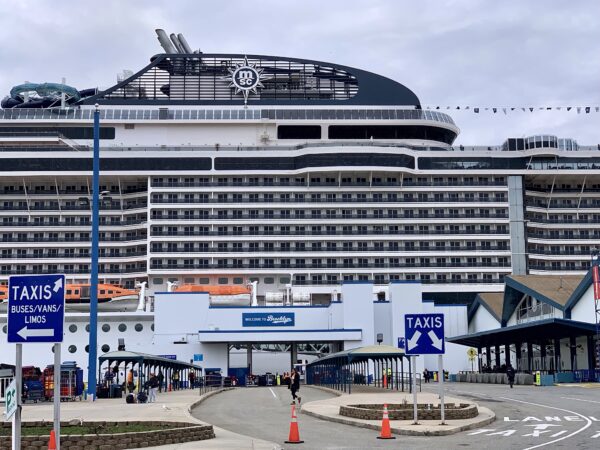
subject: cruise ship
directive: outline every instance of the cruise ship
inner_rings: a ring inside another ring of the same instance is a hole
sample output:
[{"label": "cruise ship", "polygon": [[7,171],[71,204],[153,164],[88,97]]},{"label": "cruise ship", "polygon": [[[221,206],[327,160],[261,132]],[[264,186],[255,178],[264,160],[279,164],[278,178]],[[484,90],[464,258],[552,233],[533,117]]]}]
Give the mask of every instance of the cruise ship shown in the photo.
[{"label": "cruise ship", "polygon": [[0,108],[0,283],[17,274],[65,273],[68,284],[90,284],[91,182],[94,110],[100,110],[100,283],[133,290],[144,283],[148,306],[156,293],[194,286],[239,286],[241,292],[252,284],[252,295],[243,295],[242,303],[326,305],[339,298],[343,282],[372,282],[374,300],[387,301],[390,283],[421,281],[423,299],[443,304],[469,304],[479,292],[501,292],[508,274],[586,274],[600,231],[600,146],[579,144],[573,139],[548,135],[506,138],[504,142],[472,146],[454,145],[460,130],[450,115],[423,108],[416,94],[401,83],[367,71],[333,63],[278,56],[204,53],[192,50],[183,37],[156,31],[164,51],[151,57],[149,64],[135,73],[124,71],[109,89],[78,89],[58,83],[30,83],[13,87]]}]

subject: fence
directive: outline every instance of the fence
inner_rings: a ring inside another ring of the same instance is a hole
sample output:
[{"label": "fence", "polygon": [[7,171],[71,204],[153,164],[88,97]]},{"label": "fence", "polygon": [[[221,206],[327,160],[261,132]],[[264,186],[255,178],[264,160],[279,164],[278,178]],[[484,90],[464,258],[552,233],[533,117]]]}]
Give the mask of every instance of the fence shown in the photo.
[{"label": "fence", "polygon": [[196,381],[199,390],[199,394],[203,395],[212,391],[220,389],[224,387],[231,387],[232,385],[230,377],[223,377],[220,375],[205,375],[207,376],[198,377]]},{"label": "fence", "polygon": [[[326,387],[344,392],[350,394],[358,386],[370,386],[385,389],[406,392],[412,392],[412,374],[409,372],[393,372],[382,376],[366,375],[361,372],[356,372],[343,368],[331,368],[323,371],[313,370],[307,377],[307,384],[309,384]],[[417,373],[416,383],[419,393],[422,389],[422,382],[421,375]]]},{"label": "fence", "polygon": [[12,381],[14,377],[10,376],[8,377],[0,377],[0,402],[4,402],[5,400],[5,393],[9,385]]}]

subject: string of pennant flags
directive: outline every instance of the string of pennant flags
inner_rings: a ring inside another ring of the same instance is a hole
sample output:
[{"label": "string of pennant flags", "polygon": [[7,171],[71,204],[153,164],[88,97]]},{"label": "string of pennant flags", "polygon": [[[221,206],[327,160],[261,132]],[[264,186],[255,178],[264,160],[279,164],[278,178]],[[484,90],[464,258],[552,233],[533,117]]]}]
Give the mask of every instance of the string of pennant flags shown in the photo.
[{"label": "string of pennant flags", "polygon": [[432,110],[469,110],[476,114],[483,112],[490,112],[494,114],[499,113],[508,114],[516,111],[533,113],[535,111],[565,111],[569,112],[573,110],[578,114],[584,113],[588,114],[592,112],[600,113],[600,106],[562,106],[540,107],[477,107],[463,106],[465,107],[457,106],[426,106],[425,109]]}]

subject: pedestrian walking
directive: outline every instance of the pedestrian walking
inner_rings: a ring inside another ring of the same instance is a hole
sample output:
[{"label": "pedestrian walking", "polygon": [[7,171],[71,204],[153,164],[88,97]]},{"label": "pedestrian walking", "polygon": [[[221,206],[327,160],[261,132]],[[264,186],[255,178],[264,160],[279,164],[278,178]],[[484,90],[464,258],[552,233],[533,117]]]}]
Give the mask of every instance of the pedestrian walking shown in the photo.
[{"label": "pedestrian walking", "polygon": [[290,404],[295,404],[296,397],[298,400],[298,404],[302,403],[301,402],[301,397],[296,395],[300,388],[300,375],[298,371],[294,368],[291,373],[290,382],[290,386],[292,397],[292,403]]},{"label": "pedestrian walking", "polygon": [[511,364],[509,363],[506,369],[506,372],[509,384],[511,389],[513,388],[515,377],[515,371]]},{"label": "pedestrian walking", "polygon": [[134,374],[132,369],[130,369],[127,375],[127,388],[129,393],[131,393],[133,392],[135,388],[134,381]]},{"label": "pedestrian walking", "polygon": [[152,403],[156,401],[156,397],[159,383],[157,378],[154,373],[151,373],[150,376],[149,380],[147,382],[147,388],[149,393],[148,396],[148,403]]},{"label": "pedestrian walking", "polygon": [[174,390],[178,390],[179,388],[179,372],[177,371],[176,370],[173,374],[172,378],[173,384],[173,388]]},{"label": "pedestrian walking", "polygon": [[160,368],[157,376],[159,393],[160,392],[162,392],[163,385],[164,379],[164,374],[163,374],[161,369]]}]

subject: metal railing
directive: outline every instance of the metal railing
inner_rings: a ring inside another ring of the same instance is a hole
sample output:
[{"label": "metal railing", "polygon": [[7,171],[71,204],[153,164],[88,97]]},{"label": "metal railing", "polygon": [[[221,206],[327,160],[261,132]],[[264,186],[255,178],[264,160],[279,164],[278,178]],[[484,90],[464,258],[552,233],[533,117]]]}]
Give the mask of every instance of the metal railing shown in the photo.
[{"label": "metal railing", "polygon": [[225,387],[230,387],[232,386],[230,377],[224,377],[220,375],[207,375],[196,378],[195,383],[199,391],[199,395],[203,395],[208,393],[214,391],[221,389]]},{"label": "metal railing", "polygon": [[[391,374],[383,376],[376,376],[372,374],[366,375],[363,373],[353,371],[343,368],[331,368],[327,370],[320,370],[316,369],[307,373],[307,384],[325,387],[350,394],[360,386],[400,391],[405,392],[412,392],[412,382],[413,380],[411,372],[392,372]],[[416,380],[417,390],[421,393],[422,387],[422,382],[421,375],[417,373]]]}]

